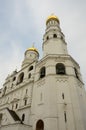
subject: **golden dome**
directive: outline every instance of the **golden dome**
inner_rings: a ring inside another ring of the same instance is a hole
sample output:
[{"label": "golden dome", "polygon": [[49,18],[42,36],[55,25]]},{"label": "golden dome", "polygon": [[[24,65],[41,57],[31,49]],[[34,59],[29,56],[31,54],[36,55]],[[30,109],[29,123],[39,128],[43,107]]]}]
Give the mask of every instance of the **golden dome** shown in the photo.
[{"label": "golden dome", "polygon": [[30,48],[28,48],[27,51],[34,51],[38,53],[38,50],[36,48],[32,47]]},{"label": "golden dome", "polygon": [[49,15],[46,21],[46,25],[50,20],[53,20],[51,19],[58,21],[56,22],[60,23],[58,17],[54,15],[50,15],[50,17]]}]

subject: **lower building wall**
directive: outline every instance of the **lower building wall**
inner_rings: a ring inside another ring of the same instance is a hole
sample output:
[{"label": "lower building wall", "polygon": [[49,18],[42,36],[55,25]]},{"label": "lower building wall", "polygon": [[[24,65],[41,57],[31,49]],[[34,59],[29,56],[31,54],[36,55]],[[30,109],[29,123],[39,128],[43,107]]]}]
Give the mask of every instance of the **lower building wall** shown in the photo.
[{"label": "lower building wall", "polygon": [[0,130],[32,130],[32,127],[28,126],[24,124],[10,124],[12,125],[0,126]]}]

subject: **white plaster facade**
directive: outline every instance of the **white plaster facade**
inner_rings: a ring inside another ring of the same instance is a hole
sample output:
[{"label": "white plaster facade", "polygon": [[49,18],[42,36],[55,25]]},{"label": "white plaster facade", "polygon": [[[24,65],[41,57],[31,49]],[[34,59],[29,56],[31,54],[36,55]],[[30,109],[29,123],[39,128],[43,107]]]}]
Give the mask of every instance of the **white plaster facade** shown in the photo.
[{"label": "white plaster facade", "polygon": [[80,68],[78,64],[68,53],[67,48],[67,44],[65,41],[64,34],[61,32],[60,25],[59,21],[57,17],[52,15],[48,19],[46,23],[46,28],[45,33],[43,37],[43,58],[40,60],[38,60],[39,56],[38,52],[34,47],[27,50],[26,49],[24,61],[23,60],[21,70],[17,72],[16,70],[10,75],[7,78],[0,91],[0,130],[53,130],[51,129],[60,130],[86,130],[86,114],[85,116],[86,110],[86,98],[84,86],[82,79],[81,73],[80,72]]}]

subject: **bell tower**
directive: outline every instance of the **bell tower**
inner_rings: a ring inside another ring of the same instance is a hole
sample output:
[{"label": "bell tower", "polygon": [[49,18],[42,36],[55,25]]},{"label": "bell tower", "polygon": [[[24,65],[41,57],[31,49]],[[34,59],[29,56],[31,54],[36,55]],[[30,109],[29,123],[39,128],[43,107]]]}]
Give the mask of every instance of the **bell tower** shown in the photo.
[{"label": "bell tower", "polygon": [[43,58],[37,63],[35,71],[34,85],[33,90],[33,96],[31,110],[32,115],[31,116],[33,126],[33,130],[53,130],[51,129],[60,130],[86,130],[86,115],[85,117],[86,109],[86,93],[84,87],[84,85],[80,71],[80,67],[78,63],[69,55],[67,49],[67,45],[65,41],[65,37],[61,30],[60,26],[60,22],[57,16],[53,15],[52,15],[47,18],[46,23],[46,28],[45,33],[43,37]]},{"label": "bell tower", "polygon": [[44,54],[43,52],[44,56],[45,56],[49,54],[68,54],[67,49],[67,43],[65,41],[65,37],[61,30],[60,26],[60,22],[57,16],[53,15],[52,15],[48,17],[46,21],[46,28],[45,33],[43,37],[43,50]]}]

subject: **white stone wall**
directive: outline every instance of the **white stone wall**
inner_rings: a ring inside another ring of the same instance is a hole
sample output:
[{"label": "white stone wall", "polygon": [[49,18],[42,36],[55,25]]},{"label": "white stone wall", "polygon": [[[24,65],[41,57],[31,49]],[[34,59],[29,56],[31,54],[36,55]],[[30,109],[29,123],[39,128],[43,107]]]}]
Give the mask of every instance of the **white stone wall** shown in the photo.
[{"label": "white stone wall", "polygon": [[[36,124],[39,119],[41,119],[43,120],[45,125],[45,129],[52,129],[54,126],[54,129],[64,130],[68,129],[75,130],[85,130],[85,128],[86,128],[84,123],[85,120],[86,121],[84,113],[82,117],[82,113],[84,108],[85,111],[86,104],[83,104],[83,108],[81,108],[80,105],[80,95],[77,89],[79,87],[78,83],[80,83],[81,88],[83,92],[84,93],[85,93],[84,86],[83,88],[83,83],[81,79],[77,79],[75,75],[74,68],[75,66],[78,70],[80,69],[77,63],[69,56],[63,57],[64,58],[60,57],[56,58],[54,57],[55,56],[46,58],[41,62],[37,65],[36,70],[36,75],[34,87],[33,94],[32,106],[31,111],[33,115],[32,114],[32,119],[33,129],[37,128],[36,127]],[[65,65],[66,69],[66,75],[56,75],[55,65],[58,63],[62,63]],[[40,69],[43,66],[47,67],[46,68],[46,75],[43,79],[39,79],[39,77],[40,73],[38,73]],[[65,117],[64,113],[66,112],[66,118],[67,118],[65,122]],[[85,94],[83,94],[83,98],[86,99]],[[63,100],[62,94],[64,94],[64,98]],[[83,116],[84,117],[84,121],[82,119]],[[81,102],[83,102],[82,100],[81,98]]]}]

